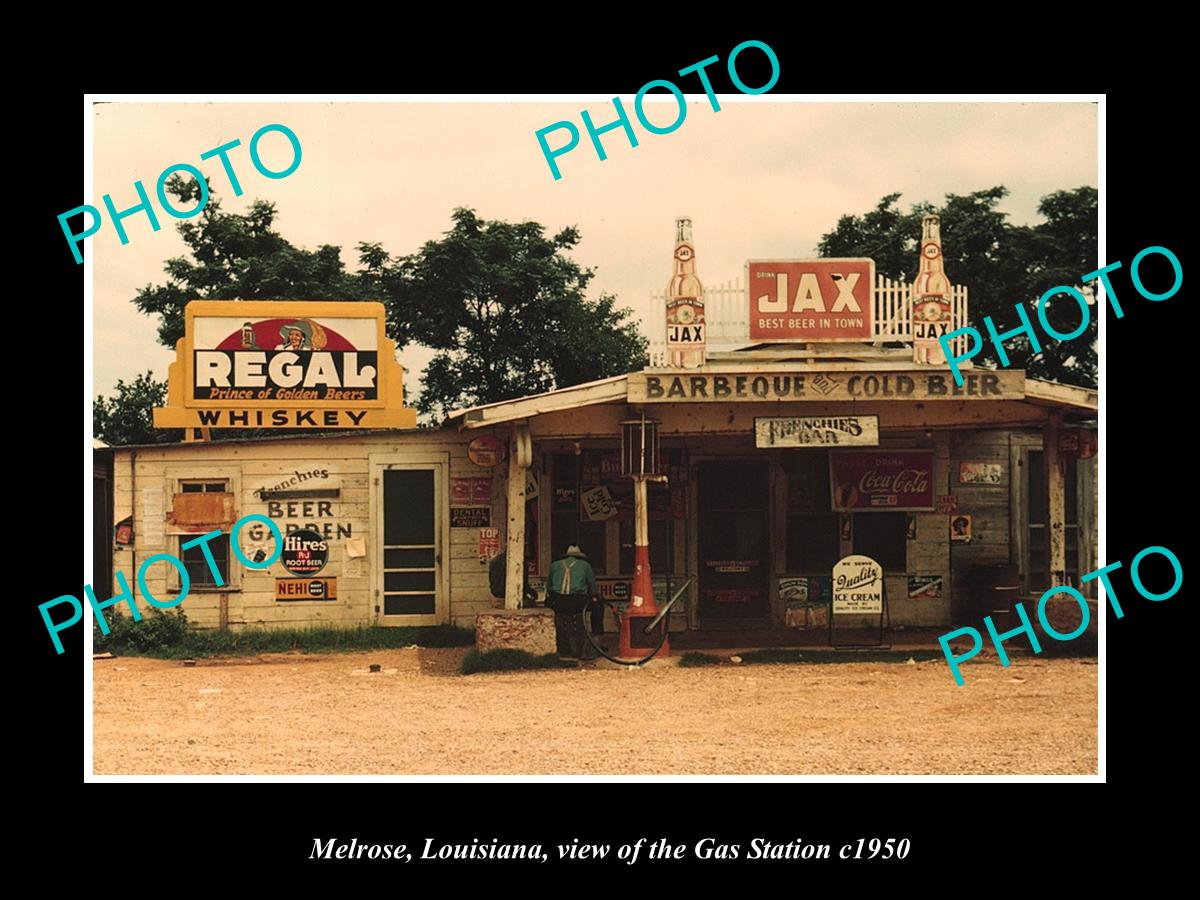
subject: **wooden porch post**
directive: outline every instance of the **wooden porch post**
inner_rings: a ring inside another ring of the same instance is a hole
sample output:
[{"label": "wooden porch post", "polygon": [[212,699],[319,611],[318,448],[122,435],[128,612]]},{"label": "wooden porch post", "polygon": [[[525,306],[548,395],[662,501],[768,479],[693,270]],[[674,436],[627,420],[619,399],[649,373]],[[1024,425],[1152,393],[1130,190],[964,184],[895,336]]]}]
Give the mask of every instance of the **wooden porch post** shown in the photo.
[{"label": "wooden porch post", "polygon": [[1066,585],[1065,538],[1065,487],[1064,466],[1060,455],[1059,444],[1063,421],[1063,413],[1056,411],[1051,413],[1043,431],[1043,458],[1045,482],[1048,494],[1046,527],[1047,553],[1047,563],[1050,588]]},{"label": "wooden porch post", "polygon": [[525,574],[525,495],[526,469],[531,461],[531,446],[528,426],[524,424],[515,424],[512,430],[508,450],[506,557],[505,609],[516,610],[522,607]]}]

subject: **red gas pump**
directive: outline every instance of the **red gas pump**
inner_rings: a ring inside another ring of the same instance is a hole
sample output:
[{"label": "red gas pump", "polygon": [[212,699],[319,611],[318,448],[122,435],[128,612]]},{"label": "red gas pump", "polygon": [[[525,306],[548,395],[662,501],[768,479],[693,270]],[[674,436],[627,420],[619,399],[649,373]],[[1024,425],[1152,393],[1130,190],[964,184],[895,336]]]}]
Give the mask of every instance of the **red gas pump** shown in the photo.
[{"label": "red gas pump", "polygon": [[[622,421],[622,475],[633,479],[635,507],[635,572],[630,603],[624,615],[620,617],[618,656],[625,659],[642,658],[662,640],[660,648],[649,658],[670,656],[669,639],[659,630],[667,628],[668,620],[661,616],[655,597],[650,565],[647,487],[649,481],[665,482],[668,477],[660,472],[658,422],[646,419],[643,411],[641,419]],[[647,633],[647,627],[657,620]]]}]

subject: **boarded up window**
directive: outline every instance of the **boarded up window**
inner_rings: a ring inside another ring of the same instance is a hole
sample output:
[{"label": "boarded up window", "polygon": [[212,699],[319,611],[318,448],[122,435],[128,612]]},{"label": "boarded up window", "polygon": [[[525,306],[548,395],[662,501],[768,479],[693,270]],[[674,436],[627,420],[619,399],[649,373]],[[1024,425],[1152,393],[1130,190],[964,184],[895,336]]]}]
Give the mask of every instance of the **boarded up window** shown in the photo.
[{"label": "boarded up window", "polygon": [[173,496],[172,508],[167,517],[167,522],[176,527],[178,532],[205,532],[215,530],[227,530],[236,519],[234,495],[227,491],[227,482],[181,482],[180,492]]}]

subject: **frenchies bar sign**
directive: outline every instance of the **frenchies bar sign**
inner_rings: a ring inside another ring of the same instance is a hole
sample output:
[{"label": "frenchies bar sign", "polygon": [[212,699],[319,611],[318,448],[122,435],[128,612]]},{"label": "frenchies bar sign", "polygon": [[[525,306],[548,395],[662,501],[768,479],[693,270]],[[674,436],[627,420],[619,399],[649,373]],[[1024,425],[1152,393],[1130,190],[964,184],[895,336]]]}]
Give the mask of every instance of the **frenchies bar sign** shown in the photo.
[{"label": "frenchies bar sign", "polygon": [[873,293],[875,277],[874,262],[869,259],[821,259],[780,261],[752,260],[747,263],[747,279],[750,308],[750,339],[762,341],[807,341],[826,342],[871,340],[873,336]]},{"label": "frenchies bar sign", "polygon": [[830,450],[832,508],[837,511],[934,511],[933,465],[934,455],[932,450],[872,450],[868,451]]},{"label": "frenchies bar sign", "polygon": [[820,416],[758,417],[754,419],[756,447],[761,448],[842,445],[877,446],[879,442],[878,415],[849,415],[845,416]]},{"label": "frenchies bar sign", "polygon": [[185,307],[185,336],[177,344],[177,360],[170,365],[167,407],[154,410],[155,427],[292,428],[317,427],[334,428],[415,427],[415,411],[403,407],[402,370],[394,358],[394,343],[386,337],[384,306],[368,302],[196,301]]}]

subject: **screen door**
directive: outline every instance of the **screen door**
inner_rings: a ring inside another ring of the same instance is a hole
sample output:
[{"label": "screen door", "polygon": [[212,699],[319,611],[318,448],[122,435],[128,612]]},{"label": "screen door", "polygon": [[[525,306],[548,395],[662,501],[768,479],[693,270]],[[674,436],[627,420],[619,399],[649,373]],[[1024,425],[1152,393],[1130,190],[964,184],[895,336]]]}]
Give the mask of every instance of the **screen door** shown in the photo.
[{"label": "screen door", "polygon": [[441,492],[441,465],[392,464],[379,468],[375,489],[380,513],[377,528],[381,533],[374,542],[379,554],[374,566],[379,625],[413,625],[436,624],[442,621],[446,602],[442,568],[443,542],[439,497]]}]

